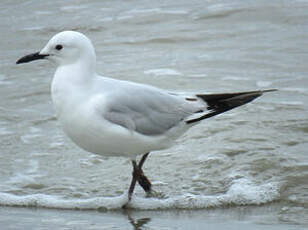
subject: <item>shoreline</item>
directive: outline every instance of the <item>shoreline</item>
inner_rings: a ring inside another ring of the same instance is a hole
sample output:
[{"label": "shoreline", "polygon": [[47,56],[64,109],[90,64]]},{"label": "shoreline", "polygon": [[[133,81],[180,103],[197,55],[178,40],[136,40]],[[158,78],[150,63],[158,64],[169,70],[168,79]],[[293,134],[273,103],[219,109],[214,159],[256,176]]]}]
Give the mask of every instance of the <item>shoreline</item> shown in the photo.
[{"label": "shoreline", "polygon": [[270,204],[272,205],[252,206],[242,206],[223,208],[196,210],[169,210],[143,211],[131,209],[126,209],[115,211],[76,210],[68,210],[41,208],[13,207],[0,206],[0,228],[13,229],[82,229],[151,229],[220,229],[241,229],[284,230],[302,230],[307,229],[307,223],[297,223],[293,220],[285,220],[281,210],[284,210],[281,204]]}]

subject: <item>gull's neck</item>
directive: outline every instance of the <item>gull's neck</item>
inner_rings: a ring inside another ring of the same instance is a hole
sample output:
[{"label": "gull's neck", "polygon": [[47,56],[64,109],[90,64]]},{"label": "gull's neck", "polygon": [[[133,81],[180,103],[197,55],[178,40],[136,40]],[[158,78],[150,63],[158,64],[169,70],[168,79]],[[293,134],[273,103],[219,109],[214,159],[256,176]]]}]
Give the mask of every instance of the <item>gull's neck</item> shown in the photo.
[{"label": "gull's neck", "polygon": [[84,85],[88,85],[91,81],[96,76],[95,65],[87,63],[80,61],[71,64],[61,65],[56,69],[56,70],[53,81],[61,81],[62,84],[73,85],[79,85],[77,84]]},{"label": "gull's neck", "polygon": [[[82,61],[78,61],[74,63],[62,65],[58,66],[55,73],[52,81],[51,90],[52,98],[56,111],[58,117],[60,117],[63,112],[74,108],[72,107],[79,104],[83,102],[82,101],[87,99],[87,95],[91,88],[96,77],[95,64],[84,60]],[[74,103],[74,101],[79,101],[79,103]]]}]

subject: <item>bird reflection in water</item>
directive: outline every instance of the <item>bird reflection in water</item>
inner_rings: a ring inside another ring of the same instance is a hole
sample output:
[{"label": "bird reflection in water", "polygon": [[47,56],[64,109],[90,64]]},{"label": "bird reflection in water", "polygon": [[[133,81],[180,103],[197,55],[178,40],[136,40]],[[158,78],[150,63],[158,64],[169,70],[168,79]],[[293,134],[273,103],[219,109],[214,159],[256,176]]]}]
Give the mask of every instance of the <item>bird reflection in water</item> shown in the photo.
[{"label": "bird reflection in water", "polygon": [[133,218],[130,213],[126,211],[124,214],[126,214],[130,223],[133,227],[134,230],[143,230],[147,229],[145,225],[151,221],[151,218],[147,217],[136,219]]}]

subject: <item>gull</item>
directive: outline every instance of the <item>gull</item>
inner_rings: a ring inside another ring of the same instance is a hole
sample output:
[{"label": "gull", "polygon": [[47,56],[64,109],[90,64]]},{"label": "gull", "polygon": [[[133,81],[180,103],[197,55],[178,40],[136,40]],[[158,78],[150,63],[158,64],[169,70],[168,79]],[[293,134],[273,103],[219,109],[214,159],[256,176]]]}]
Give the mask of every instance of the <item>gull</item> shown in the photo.
[{"label": "gull", "polygon": [[[48,60],[55,63],[57,67],[51,85],[51,94],[57,117],[62,125],[64,131],[71,140],[84,150],[96,154],[111,157],[126,157],[131,160],[133,168],[132,178],[128,192],[128,201],[132,200],[132,195],[137,181],[147,194],[152,193],[152,185],[149,179],[145,176],[142,167],[150,152],[168,148],[185,132],[190,128],[198,124],[203,120],[225,112],[250,102],[264,93],[274,91],[274,89],[218,94],[200,94],[184,95],[171,92],[148,85],[99,76],[96,72],[96,54],[91,41],[84,34],[74,31],[63,31],[53,36],[42,50],[22,57],[15,64],[19,64],[41,59]],[[138,165],[136,159],[138,155],[142,155]]]}]

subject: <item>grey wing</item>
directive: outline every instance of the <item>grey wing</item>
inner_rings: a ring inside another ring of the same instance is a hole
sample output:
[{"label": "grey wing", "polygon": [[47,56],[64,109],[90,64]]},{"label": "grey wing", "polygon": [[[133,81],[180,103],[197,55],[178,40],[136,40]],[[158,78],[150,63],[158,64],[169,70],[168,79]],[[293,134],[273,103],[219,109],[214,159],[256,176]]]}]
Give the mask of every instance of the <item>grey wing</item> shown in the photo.
[{"label": "grey wing", "polygon": [[169,94],[166,92],[153,90],[149,89],[145,90],[144,89],[139,90],[132,92],[128,92],[111,96],[112,98],[109,102],[106,110],[103,115],[105,119],[113,123],[124,127],[130,130],[146,135],[159,135],[164,133],[176,125],[190,115],[195,112],[196,108],[191,106],[182,98]]}]

